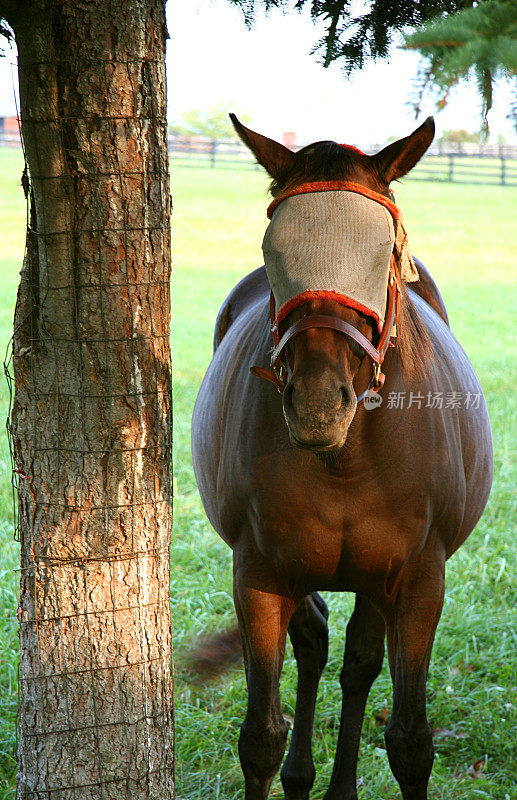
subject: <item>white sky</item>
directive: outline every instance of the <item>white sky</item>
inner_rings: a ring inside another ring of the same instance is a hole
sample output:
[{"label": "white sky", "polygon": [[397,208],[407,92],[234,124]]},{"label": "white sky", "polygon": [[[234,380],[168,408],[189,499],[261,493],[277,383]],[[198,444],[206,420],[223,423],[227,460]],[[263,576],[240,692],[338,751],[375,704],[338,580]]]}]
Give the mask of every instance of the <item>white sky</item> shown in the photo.
[{"label": "white sky", "polygon": [[[205,108],[218,104],[226,105],[229,111],[247,115],[256,130],[279,139],[284,131],[295,131],[300,143],[326,138],[359,145],[384,142],[388,137],[405,135],[430,114],[434,114],[438,131],[451,128],[478,129],[480,124],[480,102],[474,86],[463,86],[452,94],[447,108],[438,113],[429,99],[417,121],[408,102],[414,84],[419,56],[394,47],[390,62],[379,61],[346,78],[337,64],[325,70],[310,51],[322,34],[323,26],[313,26],[307,13],[273,11],[267,16],[259,13],[252,31],[246,29],[240,11],[224,0],[168,0],[167,9],[169,35],[167,66],[170,120],[193,108]],[[491,141],[496,141],[500,133],[510,142],[517,142],[517,135],[505,118],[509,101],[509,90],[503,85],[496,90],[493,109],[489,116]],[[7,59],[0,59],[0,115],[15,114],[11,72],[16,53],[10,52]]]}]

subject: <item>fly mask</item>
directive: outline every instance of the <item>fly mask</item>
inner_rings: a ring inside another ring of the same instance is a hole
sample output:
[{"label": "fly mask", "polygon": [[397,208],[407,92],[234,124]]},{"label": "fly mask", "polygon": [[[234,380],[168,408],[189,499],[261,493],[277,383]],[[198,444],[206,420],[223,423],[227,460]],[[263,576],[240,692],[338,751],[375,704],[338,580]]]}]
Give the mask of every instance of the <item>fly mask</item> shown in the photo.
[{"label": "fly mask", "polygon": [[[352,182],[337,181],[305,184],[275,199],[268,208],[269,225],[264,236],[263,249],[266,270],[271,288],[271,324],[275,347],[271,359],[271,369],[252,367],[251,372],[272,381],[281,392],[286,386],[286,369],[282,359],[286,343],[303,330],[314,327],[331,328],[356,340],[372,360],[374,372],[369,389],[379,390],[385,380],[380,368],[395,328],[400,290],[399,275],[406,281],[418,280],[418,273],[410,254],[400,212],[390,199]],[[293,324],[279,340],[278,325],[295,308],[315,298],[331,299],[374,318],[381,336],[377,348],[353,326],[335,317],[311,315],[303,317]]]}]

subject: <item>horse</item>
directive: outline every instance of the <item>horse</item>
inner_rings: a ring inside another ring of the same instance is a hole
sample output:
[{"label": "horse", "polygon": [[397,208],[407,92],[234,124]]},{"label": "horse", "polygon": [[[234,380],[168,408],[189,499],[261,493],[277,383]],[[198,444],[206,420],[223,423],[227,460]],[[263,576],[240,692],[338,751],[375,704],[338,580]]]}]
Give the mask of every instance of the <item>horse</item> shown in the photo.
[{"label": "horse", "polygon": [[405,227],[389,186],[408,173],[424,154],[435,135],[432,117],[409,135],[370,156],[353,147],[329,141],[316,142],[296,152],[244,126],[230,114],[238,135],[271,177],[270,225],[264,240],[265,264],[238,283],[225,301],[216,321],[213,357],[199,391],[192,419],[192,451],[196,479],[209,522],[233,551],[234,600],[244,657],[248,691],[247,711],[239,734],[239,755],[245,783],[245,800],[265,800],[285,754],[287,727],[281,711],[279,684],[288,633],[298,668],[297,700],[290,746],[280,773],[286,800],[307,800],[315,778],[311,743],[317,688],[328,653],[328,609],[319,591],[355,592],[355,608],[348,623],[341,676],[342,706],[335,762],[325,800],[357,800],[356,767],[366,699],[383,663],[385,638],[393,687],[393,709],[384,734],[388,758],[404,800],[425,800],[435,752],[426,715],[425,687],[432,646],[443,603],[445,563],[475,528],[488,499],[493,473],[491,430],[481,387],[467,357],[450,331],[446,309],[436,284],[422,263],[410,255]]}]

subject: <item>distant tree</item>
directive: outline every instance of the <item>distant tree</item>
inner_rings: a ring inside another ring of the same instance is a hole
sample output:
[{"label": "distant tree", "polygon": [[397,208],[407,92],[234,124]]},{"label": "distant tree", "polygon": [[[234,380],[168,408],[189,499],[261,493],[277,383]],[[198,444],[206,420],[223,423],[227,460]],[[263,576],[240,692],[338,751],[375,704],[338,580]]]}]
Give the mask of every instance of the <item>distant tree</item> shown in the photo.
[{"label": "distant tree", "polygon": [[[205,110],[201,109],[193,109],[187,112],[180,117],[177,122],[173,122],[169,127],[171,132],[183,135],[199,135],[215,139],[233,139],[237,138],[233,127],[228,116],[228,111],[233,109],[232,103],[214,105]],[[239,116],[245,120],[245,124],[249,123],[244,114]]]},{"label": "distant tree", "polygon": [[473,133],[469,132],[464,129],[451,129],[443,132],[439,140],[440,142],[455,143],[462,143],[466,142],[479,143],[480,137],[479,133]]},{"label": "distant tree", "polygon": [[419,100],[429,88],[439,91],[438,106],[446,105],[450,90],[462,79],[474,75],[483,101],[483,132],[488,132],[487,115],[492,105],[492,100],[494,81],[501,77],[512,80],[515,99],[509,115],[517,130],[517,0],[486,0],[471,8],[467,8],[449,16],[430,22],[417,31],[405,37],[406,47],[419,50],[426,60],[422,69]]}]

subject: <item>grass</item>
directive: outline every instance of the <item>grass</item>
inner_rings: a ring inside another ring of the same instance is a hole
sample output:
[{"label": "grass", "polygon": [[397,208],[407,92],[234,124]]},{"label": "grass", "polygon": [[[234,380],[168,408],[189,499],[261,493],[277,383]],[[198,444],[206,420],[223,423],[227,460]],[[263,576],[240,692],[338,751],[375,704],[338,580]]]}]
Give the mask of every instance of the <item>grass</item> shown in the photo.
[{"label": "grass", "polygon": [[[475,366],[485,391],[494,431],[496,474],[489,506],[475,532],[448,565],[446,601],[436,640],[428,685],[430,725],[454,733],[436,740],[437,753],[430,789],[430,800],[515,799],[516,634],[515,629],[515,464],[511,433],[515,428],[515,334],[512,330],[512,305],[515,301],[514,223],[517,210],[517,193],[513,189],[434,184],[413,180],[396,188],[397,199],[404,211],[413,249],[433,272],[444,294],[454,330]],[[171,583],[176,665],[177,792],[179,800],[235,800],[242,797],[242,781],[237,752],[239,726],[245,713],[246,691],[241,667],[209,686],[193,685],[184,666],[187,650],[199,634],[233,625],[230,551],[210,528],[199,501],[192,470],[189,439],[190,417],[196,392],[210,358],[213,325],[217,309],[235,282],[261,262],[260,243],[264,232],[267,180],[260,171],[177,167],[173,172],[174,217],[173,336],[175,387],[175,527]],[[12,539],[9,455],[5,436],[0,446],[0,594],[0,800],[13,797],[17,654],[16,589],[17,546]],[[10,336],[17,280],[23,252],[25,210],[19,179],[22,165],[19,151],[0,150],[1,281],[0,334],[4,346]],[[345,627],[352,608],[352,595],[329,595],[331,641],[329,662],[319,689],[313,749],[318,773],[312,797],[322,798],[330,776],[339,720],[339,681]],[[386,666],[369,696],[363,731],[359,769],[363,782],[360,798],[392,800],[400,796],[387,762],[382,729],[374,718],[391,705],[391,686]],[[284,713],[293,715],[296,685],[294,662],[289,652],[283,674],[282,699]],[[466,773],[469,766],[482,758],[487,761],[477,781]],[[273,798],[283,797],[278,779],[270,792]],[[3,384],[0,397],[6,415],[7,391]]]}]

